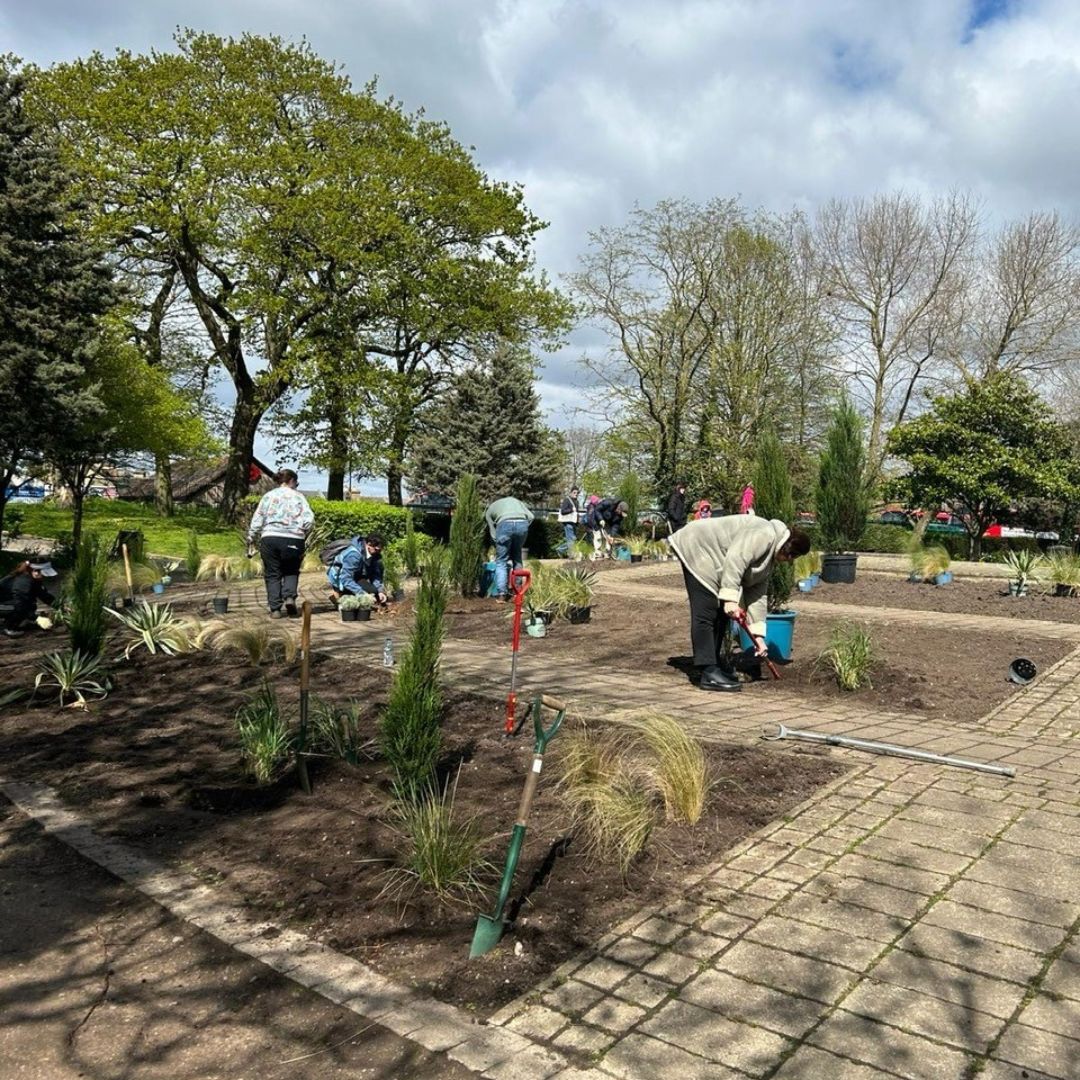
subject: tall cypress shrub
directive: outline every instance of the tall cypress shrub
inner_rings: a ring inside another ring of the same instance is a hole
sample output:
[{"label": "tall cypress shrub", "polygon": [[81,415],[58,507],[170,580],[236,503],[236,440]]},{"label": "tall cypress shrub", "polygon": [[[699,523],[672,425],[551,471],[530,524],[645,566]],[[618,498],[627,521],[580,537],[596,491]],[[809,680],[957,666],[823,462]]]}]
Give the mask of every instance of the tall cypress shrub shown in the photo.
[{"label": "tall cypress shrub", "polygon": [[69,607],[68,625],[72,650],[91,656],[97,656],[103,650],[107,629],[106,608],[109,568],[106,548],[101,545],[97,536],[86,536],[77,550],[72,574],[69,584]]},{"label": "tall cypress shrub", "polygon": [[[769,519],[778,519],[790,525],[795,515],[795,509],[790,475],[784,449],[774,429],[770,426],[763,433],[758,443],[753,478],[755,497],[755,511],[759,516]],[[785,610],[794,584],[794,569],[791,563],[774,562],[768,585],[768,608],[771,613]]]},{"label": "tall cypress shrub", "polygon": [[619,500],[627,503],[628,511],[620,530],[625,535],[637,535],[639,527],[639,512],[642,499],[642,487],[640,479],[636,473],[627,473],[619,485],[617,496]]},{"label": "tall cypress shrub", "polygon": [[485,524],[475,474],[465,473],[458,479],[454,508],[450,530],[450,553],[449,578],[463,596],[470,596],[478,592],[483,557],[486,546]]},{"label": "tall cypress shrub", "polygon": [[864,476],[866,456],[863,438],[863,423],[851,400],[845,396],[834,411],[822,454],[815,500],[817,520],[823,546],[829,552],[850,552],[856,549],[865,532],[870,505],[870,497]]},{"label": "tall cypress shrub", "polygon": [[433,548],[424,559],[415,605],[415,618],[412,636],[396,671],[387,707],[379,727],[380,750],[394,771],[396,793],[400,799],[415,801],[431,788],[442,745],[441,716],[443,702],[439,678],[439,664],[444,634],[444,616],[449,594],[448,557],[444,548]]}]

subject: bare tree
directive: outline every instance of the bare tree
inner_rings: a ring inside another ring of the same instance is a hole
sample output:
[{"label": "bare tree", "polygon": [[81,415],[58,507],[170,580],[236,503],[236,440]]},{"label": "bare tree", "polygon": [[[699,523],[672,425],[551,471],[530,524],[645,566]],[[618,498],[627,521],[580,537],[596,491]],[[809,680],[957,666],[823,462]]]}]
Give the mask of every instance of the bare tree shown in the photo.
[{"label": "bare tree", "polygon": [[869,409],[868,479],[880,476],[886,432],[905,417],[918,384],[928,376],[954,323],[967,265],[977,234],[977,211],[971,198],[957,193],[925,205],[918,198],[899,192],[879,195],[870,200],[831,201],[819,212],[816,233],[822,276],[847,349],[842,371],[859,389]]},{"label": "bare tree", "polygon": [[580,485],[585,475],[599,466],[602,457],[605,434],[600,428],[575,425],[560,432],[566,453],[566,469],[568,483]]},{"label": "bare tree", "polygon": [[1056,212],[1034,213],[1023,220],[1007,223],[980,254],[966,292],[962,312],[948,346],[948,357],[963,375],[981,379],[1002,370],[1052,377],[1059,383],[1080,357],[1080,228],[1062,221]]},{"label": "bare tree", "polygon": [[648,418],[655,437],[654,481],[658,490],[667,489],[680,470],[688,446],[686,423],[696,394],[700,392],[699,377],[713,350],[717,313],[712,303],[724,232],[738,217],[735,201],[714,200],[700,207],[685,201],[666,201],[649,210],[636,207],[627,226],[590,233],[590,250],[581,258],[581,268],[569,281],[585,311],[609,336],[612,346],[601,356],[586,355],[584,363],[602,382],[616,404],[631,412],[641,409]]}]

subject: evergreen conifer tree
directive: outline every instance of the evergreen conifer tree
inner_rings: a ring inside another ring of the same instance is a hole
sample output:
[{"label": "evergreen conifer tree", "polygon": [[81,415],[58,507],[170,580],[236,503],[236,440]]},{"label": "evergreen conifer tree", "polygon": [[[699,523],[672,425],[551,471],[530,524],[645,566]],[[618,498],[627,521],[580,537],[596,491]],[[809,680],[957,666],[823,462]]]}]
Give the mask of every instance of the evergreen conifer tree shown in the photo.
[{"label": "evergreen conifer tree", "polygon": [[450,492],[461,475],[467,472],[477,475],[480,498],[486,503],[498,497],[514,496],[529,504],[542,503],[555,492],[562,470],[564,451],[561,439],[542,423],[539,398],[535,390],[532,360],[524,350],[507,345],[472,369],[454,378],[447,393],[421,415],[420,428],[415,435],[409,473],[411,488]]},{"label": "evergreen conifer tree", "polygon": [[85,384],[83,363],[96,319],[115,299],[110,277],[98,251],[79,234],[71,223],[74,209],[69,193],[70,178],[61,166],[54,145],[28,121],[23,105],[24,80],[0,63],[0,345],[0,523],[2,527],[6,491],[16,470],[46,459],[71,428],[71,422],[95,415],[102,407],[93,386]]},{"label": "evergreen conifer tree", "polygon": [[[790,525],[795,513],[790,475],[784,449],[774,429],[770,426],[763,433],[758,443],[753,482],[755,498],[755,514],[768,519],[778,519]],[[793,564],[774,562],[768,585],[768,605],[770,613],[785,609],[792,590],[794,575]]]},{"label": "evergreen conifer tree", "polygon": [[834,412],[821,457],[818,483],[815,500],[818,524],[824,548],[830,552],[853,552],[865,533],[870,505],[870,497],[864,478],[866,458],[862,420],[850,399],[844,397]]}]

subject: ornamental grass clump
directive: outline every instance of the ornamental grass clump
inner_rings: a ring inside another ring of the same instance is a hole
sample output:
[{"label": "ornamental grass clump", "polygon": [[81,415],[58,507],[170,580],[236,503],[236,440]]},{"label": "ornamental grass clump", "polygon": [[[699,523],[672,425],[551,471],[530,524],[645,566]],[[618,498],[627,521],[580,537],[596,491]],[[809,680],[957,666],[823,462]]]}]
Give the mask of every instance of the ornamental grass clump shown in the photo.
[{"label": "ornamental grass clump", "polygon": [[1054,587],[1056,595],[1076,596],[1080,590],[1080,558],[1067,552],[1055,552],[1045,557],[1042,563],[1042,568],[1045,575]]},{"label": "ornamental grass clump", "polygon": [[88,656],[95,656],[101,653],[104,645],[108,624],[106,609],[109,573],[107,553],[96,536],[86,536],[78,548],[67,594],[67,623],[72,651]]},{"label": "ornamental grass clump", "polygon": [[195,530],[188,530],[185,565],[189,581],[197,581],[203,557],[201,552],[198,535]]},{"label": "ornamental grass clump", "polygon": [[372,735],[365,734],[362,724],[363,708],[359,701],[353,700],[343,705],[329,703],[317,698],[312,698],[310,708],[310,727],[308,737],[308,752],[340,758],[356,766],[362,757],[370,757],[375,750],[375,740]]},{"label": "ornamental grass clump", "polygon": [[495,867],[481,855],[486,839],[475,817],[464,821],[458,820],[454,811],[457,783],[455,778],[454,785],[441,793],[428,789],[419,798],[400,801],[397,806],[399,829],[406,845],[402,865],[390,871],[389,880],[384,892],[398,898],[406,898],[421,888],[443,903],[469,905],[484,888],[484,879],[490,877]]},{"label": "ornamental grass clump", "polygon": [[689,736],[680,723],[671,717],[657,713],[649,713],[631,721],[630,726],[653,759],[648,765],[663,799],[667,820],[696,824],[702,816],[712,784],[705,754],[701,743]]},{"label": "ornamental grass clump", "polygon": [[827,648],[820,655],[818,663],[832,673],[840,689],[847,691],[855,691],[865,686],[872,687],[871,672],[877,661],[874,645],[871,636],[864,627],[854,624],[840,624],[833,628]]},{"label": "ornamental grass clump", "polygon": [[443,700],[439,679],[439,665],[445,630],[444,619],[450,590],[449,559],[444,549],[434,547],[422,564],[420,584],[416,595],[413,633],[395,673],[387,707],[378,728],[379,748],[393,770],[396,793],[401,801],[420,799],[433,782],[435,770],[442,747],[441,715]]},{"label": "ornamental grass clump", "polygon": [[253,666],[258,666],[279,653],[287,664],[296,659],[299,647],[299,640],[296,632],[281,625],[257,620],[235,622],[218,619],[209,621],[195,634],[194,645],[200,648],[206,646],[216,652],[233,651],[245,654]]},{"label": "ornamental grass clump", "polygon": [[34,685],[34,693],[44,684],[57,689],[59,704],[63,707],[86,708],[86,695],[105,697],[111,687],[100,654],[87,654],[74,649],[45,655],[39,662],[39,669]]},{"label": "ornamental grass clump", "polygon": [[288,721],[281,711],[275,691],[269,683],[264,681],[259,691],[238,710],[235,717],[241,752],[247,773],[259,784],[270,784],[279,774],[292,751],[292,737]]},{"label": "ornamental grass clump", "polygon": [[454,511],[451,520],[449,541],[450,559],[448,570],[450,580],[463,596],[472,596],[478,591],[481,575],[482,560],[487,547],[486,527],[477,486],[477,476],[466,472],[459,479],[456,490]]}]

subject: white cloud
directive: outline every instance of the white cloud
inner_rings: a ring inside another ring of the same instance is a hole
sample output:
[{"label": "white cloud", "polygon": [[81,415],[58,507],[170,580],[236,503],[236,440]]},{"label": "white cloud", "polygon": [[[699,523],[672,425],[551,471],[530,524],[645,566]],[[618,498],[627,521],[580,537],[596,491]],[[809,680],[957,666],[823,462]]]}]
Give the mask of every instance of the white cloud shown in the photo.
[{"label": "white cloud", "polygon": [[[994,219],[1053,205],[1074,216],[1080,208],[1075,182],[1080,166],[1074,103],[1080,99],[1080,6],[1072,0],[1020,0],[1004,5],[975,0],[502,0],[493,5],[463,0],[306,0],[243,0],[239,3],[40,0],[0,13],[0,46],[44,64],[99,49],[165,47],[177,22],[222,33],[256,32],[307,37],[321,54],[341,62],[358,85],[378,73],[382,90],[445,121],[495,176],[524,182],[529,206],[552,224],[538,245],[539,260],[556,276],[572,268],[591,227],[619,222],[634,203],[681,195],[699,200],[737,194],[749,205],[810,208],[828,197],[864,194],[899,185],[931,195],[955,187],[973,189]],[[583,337],[548,364],[541,390],[555,416],[575,399]]]}]

